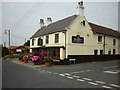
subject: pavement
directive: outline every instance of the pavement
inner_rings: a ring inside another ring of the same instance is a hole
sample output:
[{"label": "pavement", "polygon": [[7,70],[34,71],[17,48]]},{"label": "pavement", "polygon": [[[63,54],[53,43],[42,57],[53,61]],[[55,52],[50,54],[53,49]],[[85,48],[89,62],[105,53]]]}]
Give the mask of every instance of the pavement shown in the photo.
[{"label": "pavement", "polygon": [[8,60],[10,61],[17,64],[29,67],[40,67],[45,65],[34,65],[34,63],[30,61],[27,62],[29,63],[26,63],[22,62],[17,59],[10,59],[12,60]]},{"label": "pavement", "polygon": [[[120,90],[120,84],[119,80],[120,74],[120,70],[119,66],[120,61],[116,60],[112,61],[108,61],[92,62],[76,64],[68,65],[54,65],[51,67],[46,67],[43,65],[35,65],[31,62],[27,63],[20,62],[19,60],[8,60],[8,63],[6,60],[3,64],[3,68],[5,68],[3,75],[4,76],[3,79],[4,83],[3,84],[4,87],[22,87],[29,88],[27,87],[38,88],[102,88],[114,90]],[[16,85],[16,86],[11,85],[10,80],[12,79],[11,77],[14,77],[16,76],[20,76],[21,78],[19,81],[17,77],[14,81],[14,82]],[[18,83],[18,81],[22,83],[24,83],[20,85],[15,83]],[[11,67],[13,71],[12,72],[8,71]],[[8,79],[6,75],[11,75],[10,78]],[[22,77],[27,84],[27,85],[22,81]],[[50,84],[47,86],[45,86],[45,84]],[[7,66],[8,66],[8,68],[4,67]],[[28,76],[30,77],[26,77],[26,75]],[[32,79],[29,78],[32,77]],[[24,75],[21,74],[23,73]],[[38,86],[35,85],[37,84]],[[9,72],[9,74],[7,73]],[[33,83],[34,81],[34,85]],[[31,84],[32,82],[32,86]],[[28,78],[30,79],[27,79]]]}]

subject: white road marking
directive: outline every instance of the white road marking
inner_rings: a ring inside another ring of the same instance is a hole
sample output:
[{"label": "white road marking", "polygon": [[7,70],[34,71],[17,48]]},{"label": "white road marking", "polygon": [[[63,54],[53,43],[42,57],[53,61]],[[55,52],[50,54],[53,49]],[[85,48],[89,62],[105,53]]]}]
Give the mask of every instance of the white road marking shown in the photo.
[{"label": "white road marking", "polygon": [[99,85],[97,83],[91,82],[87,82],[90,84],[95,85]]},{"label": "white road marking", "polygon": [[79,78],[81,77],[79,76],[75,76],[75,75],[72,77]]},{"label": "white road marking", "polygon": [[91,81],[93,79],[86,78],[82,78],[85,80]]},{"label": "white road marking", "polygon": [[79,73],[88,72],[95,71],[93,70],[85,70],[85,71],[73,72],[69,74],[72,74]]},{"label": "white road marking", "polygon": [[112,90],[112,87],[109,87],[104,85],[104,86],[101,87],[106,88],[111,88]]},{"label": "white road marking", "polygon": [[109,85],[116,87],[120,87],[119,85],[111,84]]},{"label": "white road marking", "polygon": [[114,66],[105,67],[102,69],[114,68],[114,67],[118,67],[118,65]]},{"label": "white road marking", "polygon": [[105,84],[107,82],[100,81],[96,81],[96,82],[101,84]]},{"label": "white road marking", "polygon": [[85,80],[80,79],[76,79],[76,80],[84,82]]},{"label": "white road marking", "polygon": [[119,73],[120,71],[120,70],[116,71],[115,70],[111,70],[109,71],[104,71],[104,73],[115,74]]},{"label": "white road marking", "polygon": [[66,75],[71,75],[68,73],[63,73]]},{"label": "white road marking", "polygon": [[52,73],[53,72],[47,71],[48,73]]},{"label": "white road marking", "polygon": [[73,79],[73,77],[67,76],[67,78],[72,79]]},{"label": "white road marking", "polygon": [[63,74],[58,74],[61,76],[66,76]]},{"label": "white road marking", "polygon": [[44,71],[46,70],[41,70]]},{"label": "white road marking", "polygon": [[52,73],[55,74],[59,74],[57,73]]}]

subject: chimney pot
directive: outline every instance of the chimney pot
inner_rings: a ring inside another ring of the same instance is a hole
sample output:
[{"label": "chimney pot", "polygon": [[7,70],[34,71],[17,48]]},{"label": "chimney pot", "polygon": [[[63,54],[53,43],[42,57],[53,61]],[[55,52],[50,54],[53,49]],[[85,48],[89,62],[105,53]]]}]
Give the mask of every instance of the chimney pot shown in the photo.
[{"label": "chimney pot", "polygon": [[41,29],[44,25],[44,20],[42,19],[40,19],[40,27]]},{"label": "chimney pot", "polygon": [[81,6],[83,6],[83,1],[81,1]]},{"label": "chimney pot", "polygon": [[42,19],[40,19],[40,23],[44,23],[44,20]]},{"label": "chimney pot", "polygon": [[47,26],[52,23],[52,21],[51,17],[47,17]]},{"label": "chimney pot", "polygon": [[83,1],[79,2],[78,3],[77,9],[78,15],[83,16],[84,16],[84,10]]}]

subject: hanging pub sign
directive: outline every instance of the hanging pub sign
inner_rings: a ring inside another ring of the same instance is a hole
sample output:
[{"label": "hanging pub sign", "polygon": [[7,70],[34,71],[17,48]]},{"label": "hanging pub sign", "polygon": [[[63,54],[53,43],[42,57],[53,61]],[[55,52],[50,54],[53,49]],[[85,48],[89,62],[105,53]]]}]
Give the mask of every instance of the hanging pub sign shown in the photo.
[{"label": "hanging pub sign", "polygon": [[72,36],[72,43],[84,43],[84,38],[82,37],[79,36],[81,35],[75,35],[77,36]]}]

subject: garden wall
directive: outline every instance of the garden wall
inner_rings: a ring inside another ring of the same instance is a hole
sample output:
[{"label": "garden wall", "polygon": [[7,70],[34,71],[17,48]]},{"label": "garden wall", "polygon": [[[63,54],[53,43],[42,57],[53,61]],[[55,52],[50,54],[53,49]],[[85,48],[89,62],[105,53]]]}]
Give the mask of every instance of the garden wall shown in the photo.
[{"label": "garden wall", "polygon": [[97,61],[103,61],[116,60],[120,60],[120,55],[68,55],[68,57],[69,58],[64,60],[60,62],[62,63],[60,64],[69,64],[69,60],[67,60],[70,59],[76,59],[76,63],[90,62]]}]

